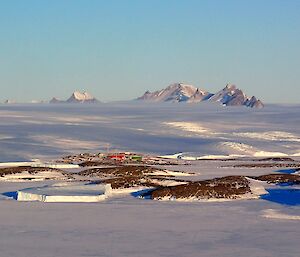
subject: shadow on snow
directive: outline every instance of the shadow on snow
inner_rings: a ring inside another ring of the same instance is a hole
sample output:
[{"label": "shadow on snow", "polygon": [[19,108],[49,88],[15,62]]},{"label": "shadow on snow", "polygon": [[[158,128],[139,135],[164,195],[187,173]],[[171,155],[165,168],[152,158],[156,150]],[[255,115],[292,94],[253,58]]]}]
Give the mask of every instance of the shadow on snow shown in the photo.
[{"label": "shadow on snow", "polygon": [[269,194],[262,195],[260,198],[265,200],[281,204],[286,205],[292,206],[299,205],[300,203],[300,189],[294,189],[288,188],[290,189],[265,189],[267,190]]},{"label": "shadow on snow", "polygon": [[17,192],[15,191],[11,192],[6,192],[1,194],[7,197],[12,198],[16,200],[17,200]]},{"label": "shadow on snow", "polygon": [[276,172],[287,174],[293,174],[297,172],[298,171],[300,171],[300,168],[297,168],[293,169],[288,169],[276,170]]}]

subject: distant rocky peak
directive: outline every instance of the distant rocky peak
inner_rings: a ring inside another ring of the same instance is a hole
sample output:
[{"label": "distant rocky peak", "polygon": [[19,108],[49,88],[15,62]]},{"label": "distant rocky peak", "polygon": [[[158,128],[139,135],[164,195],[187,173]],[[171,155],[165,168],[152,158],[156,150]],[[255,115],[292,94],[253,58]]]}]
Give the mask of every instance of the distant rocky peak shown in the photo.
[{"label": "distant rocky peak", "polygon": [[227,90],[235,90],[236,88],[237,87],[233,84],[227,83],[224,89]]},{"label": "distant rocky peak", "polygon": [[50,103],[60,103],[65,102],[55,97],[53,97],[50,101]]},{"label": "distant rocky peak", "polygon": [[92,96],[92,95],[85,91],[81,93],[82,92],[76,91],[75,91],[67,101],[68,102],[82,102],[80,103],[89,102],[98,102],[98,100]]},{"label": "distant rocky peak", "polygon": [[84,100],[93,99],[94,97],[87,92],[85,91],[81,93],[82,92],[76,91],[71,95],[76,99],[80,100]]},{"label": "distant rocky peak", "polygon": [[54,96],[50,102],[51,103],[95,103],[99,102],[97,99],[87,92],[85,91],[82,92],[78,91],[74,91],[72,94],[66,101],[60,100]]},{"label": "distant rocky peak", "polygon": [[249,98],[245,105],[252,108],[263,108],[264,106],[264,104],[258,99],[254,96],[252,96],[250,100]]}]

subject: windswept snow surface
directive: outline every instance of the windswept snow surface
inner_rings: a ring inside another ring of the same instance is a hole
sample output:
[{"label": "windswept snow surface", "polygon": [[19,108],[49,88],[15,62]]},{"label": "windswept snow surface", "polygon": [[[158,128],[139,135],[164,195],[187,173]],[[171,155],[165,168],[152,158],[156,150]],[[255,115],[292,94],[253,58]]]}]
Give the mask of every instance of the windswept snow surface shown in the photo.
[{"label": "windswept snow surface", "polygon": [[173,127],[184,130],[184,131],[191,132],[203,135],[207,134],[211,134],[212,133],[209,129],[205,128],[198,123],[186,122],[166,122],[162,124],[164,124],[168,126]]},{"label": "windswept snow surface", "polygon": [[226,108],[207,103],[196,105],[164,103],[146,104],[139,102],[131,103],[116,103],[96,105],[78,105],[74,104],[66,105],[55,104],[27,105],[0,105],[0,136],[0,162],[13,161],[29,161],[34,157],[40,159],[81,152],[105,150],[109,144],[111,150],[146,152],[162,155],[173,154],[177,152],[194,153],[198,157],[212,155],[226,156],[235,155],[258,156],[290,155],[299,156],[300,150],[299,142],[300,138],[300,106],[285,106],[267,105],[264,109],[232,108]]},{"label": "windswept snow surface", "polygon": [[271,209],[266,209],[268,210],[264,210],[262,216],[268,218],[273,219],[290,220],[300,220],[300,215],[294,215],[290,214],[282,213],[277,210]]}]

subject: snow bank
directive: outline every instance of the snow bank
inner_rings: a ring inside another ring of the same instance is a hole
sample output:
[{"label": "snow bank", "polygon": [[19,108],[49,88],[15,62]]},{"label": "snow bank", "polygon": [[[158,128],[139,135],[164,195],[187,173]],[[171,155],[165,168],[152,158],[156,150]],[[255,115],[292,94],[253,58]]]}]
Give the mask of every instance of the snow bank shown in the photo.
[{"label": "snow bank", "polygon": [[4,176],[0,176],[0,181],[13,182],[25,182],[29,180],[32,181],[42,181],[51,179],[52,180],[65,180],[69,178],[61,172],[59,171],[50,170],[48,171],[37,172],[33,174],[27,171],[24,171],[20,173],[8,174]]},{"label": "snow bank", "polygon": [[230,155],[206,155],[198,157],[195,158],[198,160],[208,159],[212,160],[217,159],[223,160],[221,159],[228,159],[237,158],[246,157],[246,155],[242,155],[232,154]]},{"label": "snow bank", "polygon": [[183,172],[179,171],[165,170],[158,170],[151,173],[145,173],[145,175],[149,175],[162,176],[190,176],[195,175],[192,173]]},{"label": "snow bank", "polygon": [[58,163],[35,163],[30,166],[32,167],[39,167],[48,168],[65,169],[70,169],[79,168],[80,166],[76,164],[72,164]]},{"label": "snow bank", "polygon": [[180,159],[183,154],[184,153],[176,153],[172,155],[164,155],[158,156],[158,158],[171,159]]},{"label": "snow bank", "polygon": [[273,152],[263,151],[259,151],[255,153],[254,156],[255,157],[284,157],[289,155],[281,152]]},{"label": "snow bank", "polygon": [[300,220],[300,215],[293,215],[282,213],[279,212],[279,211],[272,209],[266,209],[265,211],[264,209],[262,216],[266,218],[276,219],[291,220]]},{"label": "snow bank", "polygon": [[244,132],[234,133],[232,134],[239,137],[243,137],[247,138],[264,140],[273,141],[277,141],[296,142],[300,142],[300,138],[298,135],[291,133],[290,133],[283,131],[268,131],[266,132]]},{"label": "snow bank", "polygon": [[44,163],[37,161],[33,161],[31,162],[6,162],[0,163],[0,168],[5,167],[18,167],[23,166],[36,167],[51,168],[64,169],[68,169],[79,168],[79,165],[74,164],[58,163]]},{"label": "snow bank", "polygon": [[196,133],[201,133],[199,134],[211,132],[210,130],[204,127],[199,123],[187,122],[165,122],[162,124],[166,125],[180,129],[184,131],[186,131]]},{"label": "snow bank", "polygon": [[111,192],[111,188],[110,184],[103,185],[93,184],[82,184],[75,183],[71,184],[58,184],[50,186],[38,187],[34,188],[30,188],[17,191],[17,201],[30,201],[53,202],[97,202],[105,200],[109,196]]},{"label": "snow bank", "polygon": [[222,142],[218,144],[217,145],[218,149],[224,150],[222,151],[229,154],[221,155],[222,154],[216,155],[206,155],[197,157],[197,159],[201,160],[202,159],[226,159],[230,158],[253,157],[284,157],[289,156],[288,154],[281,152],[266,151],[253,146],[248,144],[237,142],[233,142],[225,141],[227,142]]},{"label": "snow bank", "polygon": [[248,177],[247,178],[250,184],[251,195],[245,195],[245,198],[258,198],[263,195],[268,194],[268,193],[265,188],[266,184],[265,182],[254,180],[256,179],[252,179]]},{"label": "snow bank", "polygon": [[4,163],[0,163],[0,168],[5,167],[13,167],[26,166],[30,166],[36,163],[34,162],[2,162]]}]

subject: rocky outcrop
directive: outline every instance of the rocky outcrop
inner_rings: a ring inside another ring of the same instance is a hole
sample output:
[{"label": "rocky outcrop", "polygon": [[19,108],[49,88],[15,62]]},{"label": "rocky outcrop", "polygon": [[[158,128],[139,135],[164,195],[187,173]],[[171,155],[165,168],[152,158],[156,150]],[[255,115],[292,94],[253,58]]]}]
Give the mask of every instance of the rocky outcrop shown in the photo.
[{"label": "rocky outcrop", "polygon": [[82,171],[78,173],[79,175],[84,176],[98,177],[107,176],[142,176],[146,174],[153,174],[154,172],[159,170],[159,169],[147,166],[137,166],[125,165],[127,166],[123,166],[104,168],[93,168]]},{"label": "rocky outcrop", "polygon": [[21,181],[28,180],[32,181],[39,180],[72,180],[73,178],[72,174],[70,174],[59,169],[46,167],[40,167],[20,166],[18,167],[12,167],[0,168],[0,181]]},{"label": "rocky outcrop", "polygon": [[189,103],[197,103],[203,101],[204,101],[210,98],[213,94],[210,93],[205,91],[201,90],[198,88],[194,94],[186,101]]},{"label": "rocky outcrop", "polygon": [[253,177],[254,179],[267,182],[267,183],[276,184],[288,183],[289,184],[300,184],[300,176],[295,174],[268,174],[266,175],[260,175],[262,176]]},{"label": "rocky outcrop", "polygon": [[154,190],[143,195],[145,197],[149,197],[156,200],[170,200],[174,199],[185,200],[194,200],[209,199],[213,198],[218,199],[234,199],[251,192],[250,183],[246,177],[240,176],[227,176],[229,177],[217,178],[203,181],[191,182],[184,184],[173,186],[161,187]]},{"label": "rocky outcrop", "polygon": [[247,107],[256,108],[263,108],[264,106],[264,104],[254,96],[252,96],[251,99],[246,101],[245,104]]}]

